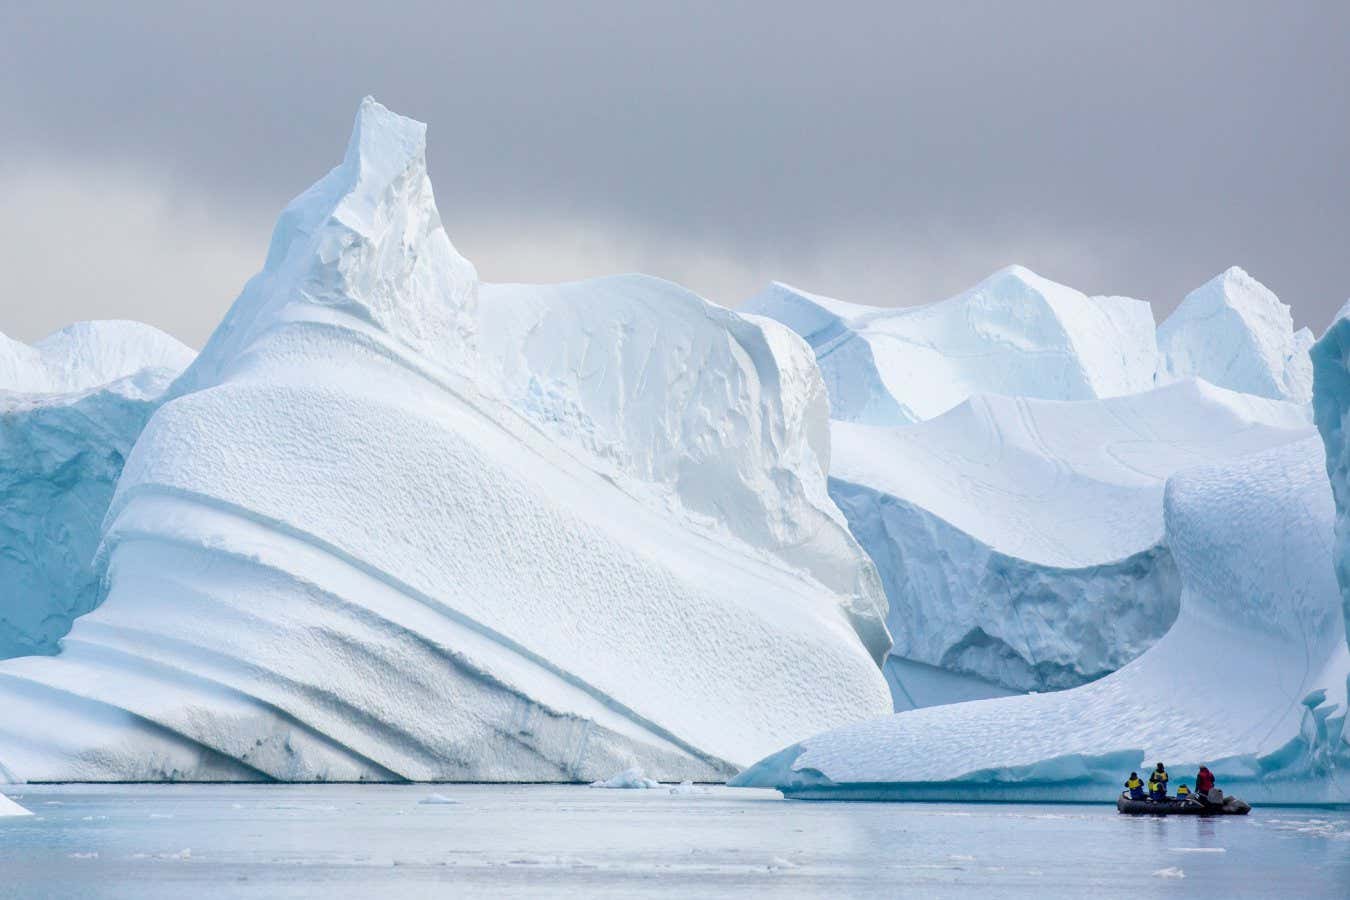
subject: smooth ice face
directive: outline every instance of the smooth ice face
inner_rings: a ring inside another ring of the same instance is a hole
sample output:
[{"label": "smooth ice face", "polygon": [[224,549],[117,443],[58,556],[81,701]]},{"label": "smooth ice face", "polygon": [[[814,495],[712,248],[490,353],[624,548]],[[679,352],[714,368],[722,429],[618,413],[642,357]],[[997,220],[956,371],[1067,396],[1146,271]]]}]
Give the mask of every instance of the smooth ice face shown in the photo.
[{"label": "smooth ice face", "polygon": [[0,657],[54,653],[76,617],[92,610],[99,598],[97,575],[92,565],[104,517],[126,456],[168,385],[193,356],[192,351],[158,330],[134,322],[77,322],[30,347],[0,336],[0,498]]},{"label": "smooth ice face", "polygon": [[[286,208],[265,264],[135,445],[109,513],[101,552],[109,592],[102,607],[77,622],[60,657],[0,664],[0,706],[15,713],[0,724],[0,770],[27,779],[593,780],[636,765],[664,780],[717,779],[797,735],[886,712],[890,698],[873,658],[885,652],[884,600],[874,571],[827,502],[825,409],[804,348],[780,331],[745,321],[664,285],[618,279],[552,288],[482,287],[442,231],[425,174],[422,127],[366,100],[344,163]],[[660,332],[615,338],[652,300],[670,301]],[[516,306],[525,330],[478,309],[481,301]],[[666,369],[687,364],[693,379],[670,380]],[[717,480],[719,498],[701,492],[705,477]]]},{"label": "smooth ice face", "polygon": [[[1118,669],[1161,638],[1176,617],[1181,587],[1176,567],[1163,540],[1163,487],[1167,477],[1183,468],[1247,454],[1305,438],[1312,432],[1298,405],[1233,393],[1193,380],[1134,395],[1097,401],[1059,402],[996,396],[976,396],[936,420],[892,429],[835,421],[831,492],[881,573],[890,603],[889,627],[896,643],[887,670],[898,710],[1019,690],[1055,690],[1076,686]],[[955,696],[928,683],[943,673],[976,679]]]},{"label": "smooth ice face", "polygon": [[1080,400],[1116,396],[1147,389],[1154,383],[1157,350],[1151,309],[1146,302],[1119,297],[1089,297],[1016,265],[1001,270],[961,295],[923,306],[886,309],[865,307],[820,297],[777,283],[745,303],[744,311],[777,319],[807,339],[815,351],[829,392],[833,418],[873,425],[898,425],[934,418],[975,394],[992,393],[1056,400]]},{"label": "smooth ice face", "polygon": [[1280,302],[1271,291],[1239,267],[1232,267],[1189,294],[1158,330],[1160,379],[1198,377],[1232,390],[1307,404],[1312,393],[1312,364],[1308,354],[1315,338],[1307,328],[1294,331],[1290,307]]},{"label": "smooth ice face", "polygon": [[1311,437],[1264,452],[1185,470],[1168,480],[1165,496],[1165,541],[1176,561],[1183,588],[1180,614],[1166,636],[1134,662],[1098,681],[1071,690],[919,709],[821,734],[769,757],[736,779],[738,785],[779,787],[804,796],[1065,799],[1110,796],[1121,778],[1147,761],[1164,760],[1173,771],[1188,772],[1201,762],[1216,770],[1221,785],[1254,800],[1343,802],[1350,799],[1339,773],[1350,764],[1350,746],[1344,740],[1344,713],[1350,662],[1343,611],[1332,575],[1331,531],[1334,514],[1320,440]]}]

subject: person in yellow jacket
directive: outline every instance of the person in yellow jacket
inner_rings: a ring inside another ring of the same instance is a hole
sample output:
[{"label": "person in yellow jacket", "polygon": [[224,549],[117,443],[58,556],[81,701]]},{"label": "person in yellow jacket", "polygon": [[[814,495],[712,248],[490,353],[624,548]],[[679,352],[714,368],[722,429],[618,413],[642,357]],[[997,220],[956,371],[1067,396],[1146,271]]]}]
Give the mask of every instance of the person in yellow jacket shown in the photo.
[{"label": "person in yellow jacket", "polygon": [[1154,771],[1150,775],[1149,790],[1150,798],[1159,801],[1167,799],[1167,789],[1168,775],[1163,764],[1164,763],[1158,762]]},{"label": "person in yellow jacket", "polygon": [[1124,786],[1129,792],[1130,800],[1145,800],[1144,783],[1138,776],[1136,772],[1132,772],[1124,784]]},{"label": "person in yellow jacket", "polygon": [[1183,800],[1187,799],[1191,796],[1191,792],[1189,788],[1186,784],[1181,784],[1176,791],[1176,795],[1178,799]]}]

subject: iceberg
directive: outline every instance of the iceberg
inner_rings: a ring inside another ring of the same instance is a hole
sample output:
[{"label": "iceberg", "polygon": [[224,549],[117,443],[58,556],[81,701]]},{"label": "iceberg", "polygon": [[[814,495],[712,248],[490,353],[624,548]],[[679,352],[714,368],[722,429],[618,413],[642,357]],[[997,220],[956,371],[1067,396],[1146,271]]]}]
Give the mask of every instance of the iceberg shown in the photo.
[{"label": "iceberg", "polygon": [[882,427],[834,421],[830,493],[847,516],[850,527],[879,568],[890,603],[889,627],[896,643],[886,668],[897,710],[1022,691],[1051,691],[1077,686],[1117,670],[1161,638],[1177,616],[1181,584],[1164,537],[1163,488],[1168,476],[1184,468],[1260,451],[1311,436],[1305,409],[1295,404],[1236,393],[1193,379],[1137,394],[1075,403],[979,394],[937,418],[905,427]]},{"label": "iceberg", "polygon": [[53,653],[75,618],[93,608],[98,599],[98,580],[92,564],[105,515],[126,456],[170,382],[190,363],[194,352],[153,327],[126,321],[79,322],[30,346],[0,335],[0,542],[0,658]]},{"label": "iceberg", "polygon": [[789,739],[888,712],[890,695],[877,663],[889,649],[881,580],[827,497],[828,406],[808,348],[782,327],[731,314],[657,279],[616,278],[563,286],[484,286],[443,230],[425,169],[425,127],[364,100],[343,162],[281,213],[265,263],[136,440],[108,510],[96,563],[107,589],[103,604],[76,622],[58,655],[0,662],[0,777],[12,780],[313,780],[590,781],[636,766],[663,780],[720,780]]},{"label": "iceberg", "polygon": [[1308,354],[1315,338],[1307,328],[1294,330],[1290,307],[1280,302],[1274,293],[1239,267],[1232,267],[1189,294],[1157,330],[1160,380],[1199,377],[1232,390],[1304,404],[1310,402],[1312,391],[1312,362]]},{"label": "iceberg", "polygon": [[734,785],[778,788],[791,797],[818,798],[1001,799],[1043,800],[1102,799],[1113,795],[1127,772],[1161,759],[1176,773],[1206,762],[1223,786],[1253,801],[1348,802],[1350,795],[1339,773],[1350,765],[1344,714],[1350,662],[1342,603],[1333,575],[1331,539],[1334,510],[1321,441],[1314,436],[1265,451],[1185,469],[1168,478],[1164,498],[1165,539],[1181,580],[1181,603],[1176,622],[1154,646],[1117,671],[1096,681],[1065,691],[981,700],[903,712],[813,736],[766,758],[733,780]]},{"label": "iceberg", "polygon": [[1131,394],[1153,386],[1158,354],[1151,308],[1147,302],[1120,297],[1089,297],[1019,266],[1009,266],[964,293],[943,301],[915,307],[873,308],[821,297],[777,282],[746,302],[741,311],[777,319],[804,337],[813,348],[827,386],[833,418],[870,425],[901,425],[933,418],[976,394],[994,393],[1054,400],[1084,400]]}]

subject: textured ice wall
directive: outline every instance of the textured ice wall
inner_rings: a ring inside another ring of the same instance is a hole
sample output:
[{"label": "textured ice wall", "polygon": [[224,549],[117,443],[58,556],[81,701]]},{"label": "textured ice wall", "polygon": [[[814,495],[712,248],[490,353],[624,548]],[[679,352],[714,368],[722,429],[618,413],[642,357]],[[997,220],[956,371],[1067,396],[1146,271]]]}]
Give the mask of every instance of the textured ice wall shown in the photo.
[{"label": "textured ice wall", "polygon": [[1233,390],[1300,403],[1307,403],[1312,393],[1312,366],[1309,354],[1314,335],[1306,328],[1294,331],[1290,307],[1280,302],[1271,291],[1239,267],[1232,267],[1189,294],[1158,329],[1160,379],[1198,377]]},{"label": "textured ice wall", "polygon": [[739,784],[780,787],[807,796],[1064,799],[1110,796],[1127,770],[1162,759],[1177,773],[1207,762],[1229,790],[1257,800],[1347,802],[1344,772],[1350,764],[1350,748],[1343,735],[1350,652],[1332,565],[1333,508],[1320,441],[1312,437],[1265,452],[1186,470],[1168,480],[1165,499],[1166,542],[1174,554],[1183,585],[1181,611],[1167,635],[1139,658],[1107,677],[1072,690],[925,708],[855,725],[806,740],[766,759],[736,779]]},{"label": "textured ice wall", "polygon": [[1146,302],[1119,297],[1089,297],[1018,266],[1010,266],[956,297],[923,306],[883,309],[853,305],[775,284],[746,302],[744,311],[777,319],[804,336],[814,349],[829,391],[833,418],[875,425],[897,425],[929,419],[951,409],[973,394],[991,393],[1059,400],[1078,400],[1115,396],[1147,389],[1154,383],[1157,352],[1151,308]]},{"label": "textured ice wall", "polygon": [[125,458],[171,379],[192,359],[192,351],[158,330],[134,322],[79,322],[30,346],[0,336],[0,658],[36,653],[53,654],[74,618],[92,609],[98,601],[98,581],[92,565],[104,517]]},{"label": "textured ice wall", "polygon": [[[717,365],[678,398],[642,391],[643,365],[614,371],[626,358],[606,323],[649,298],[648,283],[601,282],[539,291],[562,340],[573,302],[597,340],[564,343],[553,366],[548,351],[495,343],[478,303],[508,298],[481,287],[442,229],[425,171],[424,127],[365,101],[344,163],[285,210],[266,262],[135,445],[109,513],[101,552],[109,591],[104,605],[76,623],[59,657],[9,660],[0,669],[0,771],[28,779],[591,780],[635,764],[662,778],[719,778],[796,735],[886,712],[890,697],[872,656],[885,652],[884,602],[874,573],[840,521],[823,509],[797,534],[776,503],[811,505],[824,497],[820,390],[785,337],[683,298],[659,339],[634,342],[637,361],[679,360],[695,347]],[[565,402],[528,409],[486,354],[507,347]],[[720,498],[700,496],[698,466],[723,465]],[[548,418],[549,408],[579,416],[565,425]],[[715,528],[700,520],[713,513],[737,527]],[[592,298],[609,312],[585,319]]]}]

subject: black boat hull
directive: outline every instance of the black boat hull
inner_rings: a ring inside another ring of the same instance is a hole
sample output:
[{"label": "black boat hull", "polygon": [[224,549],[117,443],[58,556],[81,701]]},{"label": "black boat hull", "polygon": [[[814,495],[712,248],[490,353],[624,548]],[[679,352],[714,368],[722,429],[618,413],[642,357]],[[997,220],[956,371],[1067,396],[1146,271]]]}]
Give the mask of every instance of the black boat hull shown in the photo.
[{"label": "black boat hull", "polygon": [[1135,815],[1190,815],[1205,816],[1228,815],[1247,815],[1252,807],[1245,803],[1230,796],[1223,805],[1211,804],[1195,798],[1185,799],[1170,798],[1164,801],[1134,800],[1123,794],[1117,800],[1118,813]]}]

